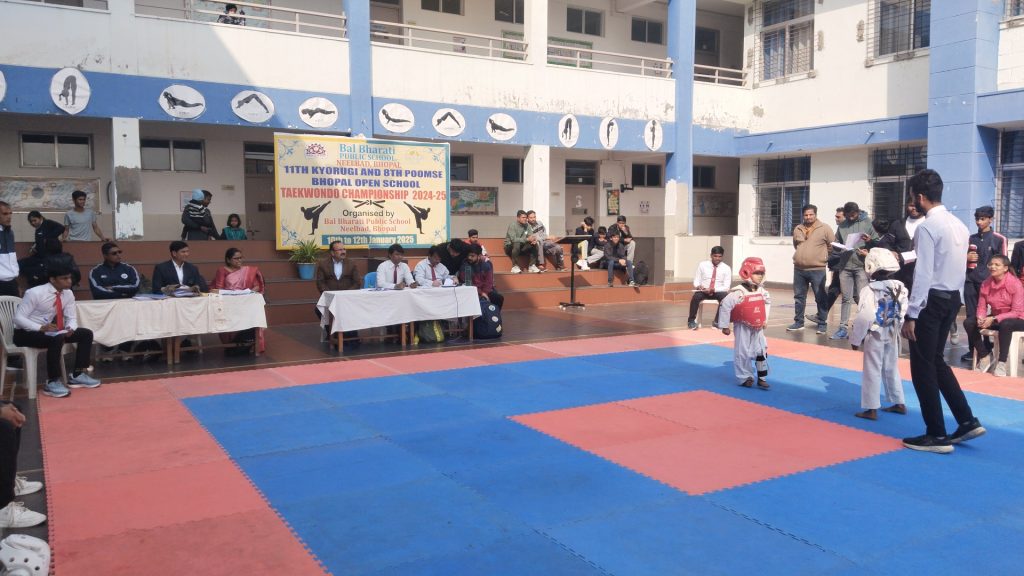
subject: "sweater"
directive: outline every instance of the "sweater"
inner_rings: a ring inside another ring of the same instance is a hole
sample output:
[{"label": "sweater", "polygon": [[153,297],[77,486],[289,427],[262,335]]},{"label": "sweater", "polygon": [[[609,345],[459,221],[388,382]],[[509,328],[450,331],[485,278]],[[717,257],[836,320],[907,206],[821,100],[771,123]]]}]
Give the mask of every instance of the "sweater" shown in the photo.
[{"label": "sweater", "polygon": [[835,235],[829,226],[823,224],[820,220],[816,220],[814,224],[809,228],[801,224],[795,227],[793,233],[793,242],[796,250],[793,256],[794,267],[803,270],[825,270],[831,249],[831,244],[835,239]]},{"label": "sweater", "polygon": [[[1024,285],[1008,271],[1000,282],[995,282],[992,277],[987,278],[981,285],[976,315],[983,318],[992,315],[998,322],[1007,319],[1024,319]],[[991,307],[991,314],[990,314],[987,307]]]}]

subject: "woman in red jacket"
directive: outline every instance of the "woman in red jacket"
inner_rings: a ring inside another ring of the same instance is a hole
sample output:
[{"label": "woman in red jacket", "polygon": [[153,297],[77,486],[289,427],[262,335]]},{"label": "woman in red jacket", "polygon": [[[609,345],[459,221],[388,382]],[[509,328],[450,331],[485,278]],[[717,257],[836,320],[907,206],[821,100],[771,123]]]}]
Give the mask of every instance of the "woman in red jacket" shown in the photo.
[{"label": "woman in red jacket", "polygon": [[[977,371],[987,372],[994,366],[993,373],[998,376],[1007,376],[1006,364],[1011,334],[1016,331],[1024,331],[1024,286],[1019,279],[1010,272],[1010,261],[1005,255],[993,255],[988,265],[990,275],[981,285],[976,315],[965,321],[971,349],[977,351],[979,358],[977,365]],[[981,342],[980,329],[998,330],[1000,347],[998,361],[995,362],[990,350]]]}]

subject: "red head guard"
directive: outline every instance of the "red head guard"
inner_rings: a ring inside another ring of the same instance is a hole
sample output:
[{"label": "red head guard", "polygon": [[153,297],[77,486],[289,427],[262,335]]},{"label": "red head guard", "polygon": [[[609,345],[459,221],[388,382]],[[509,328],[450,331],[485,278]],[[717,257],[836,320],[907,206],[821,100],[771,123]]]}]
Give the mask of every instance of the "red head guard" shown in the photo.
[{"label": "red head guard", "polygon": [[766,269],[762,259],[757,257],[748,257],[743,261],[739,271],[739,276],[744,280],[749,280],[753,274],[758,272],[765,273]]}]

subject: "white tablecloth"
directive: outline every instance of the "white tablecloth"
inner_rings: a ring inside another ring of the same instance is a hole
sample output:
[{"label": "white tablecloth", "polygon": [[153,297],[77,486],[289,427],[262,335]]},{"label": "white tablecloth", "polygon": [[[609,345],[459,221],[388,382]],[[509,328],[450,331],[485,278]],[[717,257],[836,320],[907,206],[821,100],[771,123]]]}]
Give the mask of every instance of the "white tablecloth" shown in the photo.
[{"label": "white tablecloth", "polygon": [[95,341],[106,346],[114,346],[124,342],[200,334],[230,332],[256,327],[266,328],[265,301],[262,294],[255,293],[246,295],[226,296],[212,295],[187,298],[169,298],[161,300],[136,300],[132,299],[80,301],[76,303],[78,325],[93,331]]},{"label": "white tablecloth", "polygon": [[[322,294],[317,304],[321,313],[330,312],[333,317],[332,333],[395,325],[410,322],[481,315],[481,310],[476,288],[471,286],[441,288],[423,288],[396,290],[361,290],[327,291]],[[324,326],[327,321],[324,313]]]}]

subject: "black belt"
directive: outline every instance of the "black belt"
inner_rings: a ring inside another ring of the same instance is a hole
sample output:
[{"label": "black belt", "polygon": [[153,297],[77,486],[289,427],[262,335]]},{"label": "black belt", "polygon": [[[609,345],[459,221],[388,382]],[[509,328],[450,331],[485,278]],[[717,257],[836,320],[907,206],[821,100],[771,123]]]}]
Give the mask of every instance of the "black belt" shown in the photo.
[{"label": "black belt", "polygon": [[960,291],[956,290],[951,290],[929,289],[929,296],[934,296],[943,299],[951,299],[953,295],[958,295]]}]

